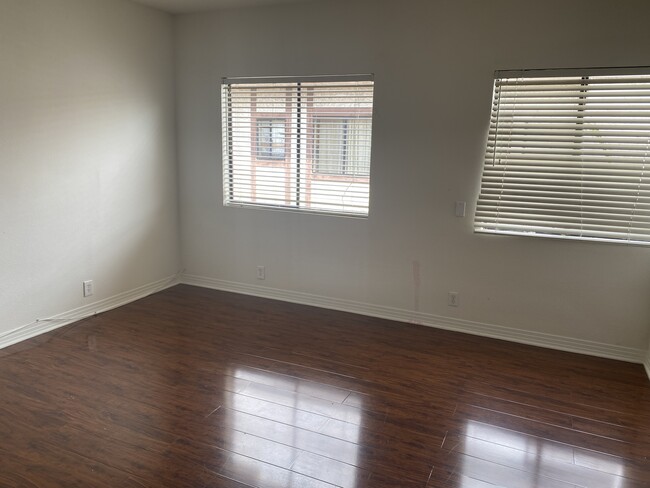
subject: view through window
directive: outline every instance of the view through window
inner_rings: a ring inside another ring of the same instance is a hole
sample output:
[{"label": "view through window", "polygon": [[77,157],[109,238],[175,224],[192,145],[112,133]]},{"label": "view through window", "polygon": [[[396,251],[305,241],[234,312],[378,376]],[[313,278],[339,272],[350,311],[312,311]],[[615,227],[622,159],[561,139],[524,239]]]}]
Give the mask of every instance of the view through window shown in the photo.
[{"label": "view through window", "polygon": [[369,206],[373,100],[374,84],[371,75],[353,76],[260,79],[256,78],[223,79],[222,86],[224,205],[256,206],[361,216],[368,216]]}]

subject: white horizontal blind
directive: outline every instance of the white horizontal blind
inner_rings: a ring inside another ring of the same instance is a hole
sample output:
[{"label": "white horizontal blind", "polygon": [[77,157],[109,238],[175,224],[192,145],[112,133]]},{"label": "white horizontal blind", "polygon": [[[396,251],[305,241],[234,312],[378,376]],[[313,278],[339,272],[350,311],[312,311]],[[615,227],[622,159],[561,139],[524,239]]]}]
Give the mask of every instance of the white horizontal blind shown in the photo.
[{"label": "white horizontal blind", "polygon": [[257,206],[362,216],[368,216],[370,183],[370,164],[374,81],[371,75],[356,76],[338,77],[258,79],[254,78],[224,79],[222,83],[223,162],[224,206]]},{"label": "white horizontal blind", "polygon": [[496,75],[491,118],[479,197],[475,217],[475,230],[479,232],[532,235],[580,239],[643,243],[650,243],[650,82],[650,68],[643,72],[564,71],[561,76],[551,72]]}]

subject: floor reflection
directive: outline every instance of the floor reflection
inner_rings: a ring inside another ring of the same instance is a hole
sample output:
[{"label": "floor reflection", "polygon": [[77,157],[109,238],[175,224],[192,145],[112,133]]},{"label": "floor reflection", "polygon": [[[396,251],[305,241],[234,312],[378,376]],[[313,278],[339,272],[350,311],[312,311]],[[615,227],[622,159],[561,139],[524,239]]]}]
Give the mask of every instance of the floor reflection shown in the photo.
[{"label": "floor reflection", "polygon": [[[228,380],[231,384],[227,385],[222,414],[228,427],[228,450],[234,453],[228,460],[223,470],[227,476],[250,485],[268,488],[285,488],[311,485],[315,479],[346,488],[356,488],[359,476],[359,438],[363,415],[363,409],[342,404],[349,392],[341,389],[284,375],[250,368],[235,366],[229,371]],[[250,382],[242,387],[242,380]]]},{"label": "floor reflection", "polygon": [[464,434],[450,441],[448,446],[456,456],[461,457],[456,468],[460,479],[459,488],[474,488],[476,480],[500,485],[509,486],[514,482],[523,487],[547,486],[553,480],[560,480],[580,486],[604,486],[613,488],[625,486],[624,481],[625,469],[622,459],[601,453],[475,421],[469,420],[465,423]]}]

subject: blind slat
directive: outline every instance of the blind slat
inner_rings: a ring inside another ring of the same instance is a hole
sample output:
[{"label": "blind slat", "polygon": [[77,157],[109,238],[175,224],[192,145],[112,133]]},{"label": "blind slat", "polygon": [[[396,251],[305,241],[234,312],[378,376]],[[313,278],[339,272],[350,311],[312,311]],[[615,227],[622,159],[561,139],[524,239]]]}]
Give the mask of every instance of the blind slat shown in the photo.
[{"label": "blind slat", "polygon": [[356,76],[350,77],[224,79],[222,83],[222,116],[224,204],[364,216],[368,216],[372,126],[373,84],[371,75]]},{"label": "blind slat", "polygon": [[571,76],[512,74],[495,80],[491,113],[480,192],[476,209],[474,227],[477,232],[522,235],[535,235],[568,238],[650,243],[650,74],[636,72],[625,74],[600,74],[572,72]]}]

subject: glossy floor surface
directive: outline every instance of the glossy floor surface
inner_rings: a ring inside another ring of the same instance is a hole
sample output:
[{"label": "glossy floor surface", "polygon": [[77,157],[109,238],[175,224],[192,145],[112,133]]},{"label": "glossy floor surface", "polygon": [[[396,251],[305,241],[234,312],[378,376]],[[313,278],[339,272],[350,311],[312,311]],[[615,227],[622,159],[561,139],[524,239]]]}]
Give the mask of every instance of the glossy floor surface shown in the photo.
[{"label": "glossy floor surface", "polygon": [[186,286],[178,286],[140,301],[0,351],[0,487],[235,487],[284,488],[368,487],[441,488],[627,488],[650,487],[650,384],[641,366],[542,349],[400,323]]}]

